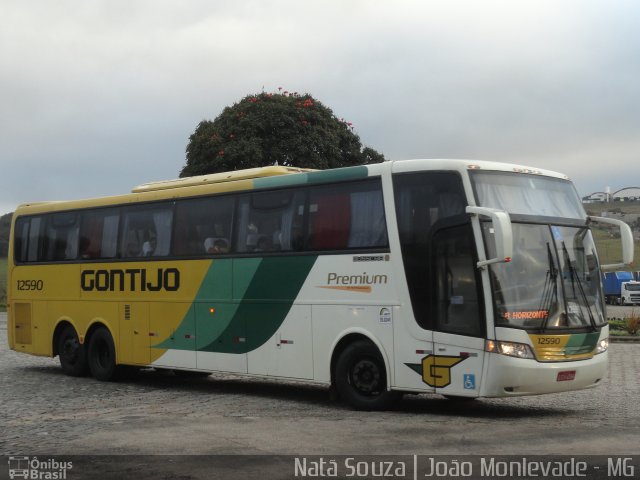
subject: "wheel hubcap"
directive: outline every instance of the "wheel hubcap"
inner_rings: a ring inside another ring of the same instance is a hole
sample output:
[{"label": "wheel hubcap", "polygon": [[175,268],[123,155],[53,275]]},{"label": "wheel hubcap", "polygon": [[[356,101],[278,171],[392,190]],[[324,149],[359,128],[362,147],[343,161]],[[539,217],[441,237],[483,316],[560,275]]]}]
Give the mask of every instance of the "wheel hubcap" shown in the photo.
[{"label": "wheel hubcap", "polygon": [[355,363],[352,369],[351,378],[351,382],[354,387],[362,393],[371,395],[379,392],[381,381],[381,373],[379,367],[374,361],[367,359],[362,359]]},{"label": "wheel hubcap", "polygon": [[78,359],[79,342],[74,338],[69,337],[63,342],[62,353],[64,359],[67,363],[74,364]]}]

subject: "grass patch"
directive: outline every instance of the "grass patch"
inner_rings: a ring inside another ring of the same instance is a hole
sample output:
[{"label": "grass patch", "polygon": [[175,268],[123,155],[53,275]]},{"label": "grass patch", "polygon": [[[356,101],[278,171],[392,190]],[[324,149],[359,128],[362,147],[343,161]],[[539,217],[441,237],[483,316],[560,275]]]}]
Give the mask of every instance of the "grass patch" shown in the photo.
[{"label": "grass patch", "polygon": [[[607,229],[592,227],[593,235],[601,265],[619,263],[622,261],[622,244],[621,239],[612,237]],[[640,251],[640,241],[636,240],[634,241],[636,256]]]},{"label": "grass patch", "polygon": [[[602,226],[602,224],[592,225],[593,234],[601,264],[605,264],[620,263],[622,258],[621,243],[617,228],[613,227],[608,228]],[[607,212],[622,214],[622,220],[627,222],[633,229],[635,222],[634,217],[627,215],[635,215],[640,214],[640,201],[624,202],[601,203],[585,204],[584,207],[589,215],[602,216]],[[640,241],[636,239],[635,244],[636,256],[640,250]],[[616,239],[612,234],[616,235]]]},{"label": "grass patch", "polygon": [[629,317],[621,318],[612,318],[608,320],[610,331],[610,335],[615,336],[636,336],[640,334],[640,317],[635,309],[634,309]]}]

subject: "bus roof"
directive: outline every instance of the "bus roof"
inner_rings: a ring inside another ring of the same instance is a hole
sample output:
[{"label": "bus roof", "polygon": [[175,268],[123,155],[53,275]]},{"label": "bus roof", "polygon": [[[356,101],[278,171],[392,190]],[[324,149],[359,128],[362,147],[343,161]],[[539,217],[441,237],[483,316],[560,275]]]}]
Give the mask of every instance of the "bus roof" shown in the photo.
[{"label": "bus roof", "polygon": [[74,200],[29,202],[19,205],[15,212],[22,214],[35,214],[81,208],[97,207],[160,200],[184,196],[193,196],[242,190],[250,190],[255,187],[254,181],[260,179],[267,179],[296,174],[312,173],[316,172],[320,173],[324,171],[292,167],[274,166],[256,168],[162,181],[145,183],[133,188],[131,193],[117,195]]},{"label": "bus roof", "polygon": [[131,193],[138,193],[178,188],[183,187],[203,185],[221,183],[242,180],[290,174],[316,171],[317,170],[292,167],[278,166],[262,167],[196,176],[162,181],[150,182],[142,184],[133,188]]},{"label": "bus roof", "polygon": [[409,160],[401,160],[393,162],[392,172],[395,173],[422,170],[428,165],[428,169],[456,170],[460,171],[469,170],[510,172],[545,176],[568,180],[570,179],[567,175],[558,172],[519,164],[467,159],[413,159]]}]

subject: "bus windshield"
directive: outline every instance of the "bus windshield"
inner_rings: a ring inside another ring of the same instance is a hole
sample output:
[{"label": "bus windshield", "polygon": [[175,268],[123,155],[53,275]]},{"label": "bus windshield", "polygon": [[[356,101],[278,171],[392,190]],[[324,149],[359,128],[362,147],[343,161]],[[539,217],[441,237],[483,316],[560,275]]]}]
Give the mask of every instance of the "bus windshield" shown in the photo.
[{"label": "bus windshield", "polygon": [[505,210],[512,214],[567,218],[584,220],[586,215],[580,199],[573,185],[570,181],[551,177],[507,172],[485,171],[472,171],[472,178],[477,199],[480,206]]},{"label": "bus windshield", "polygon": [[[575,220],[585,221],[587,216],[575,189],[570,181],[546,176],[519,173],[474,171],[471,176],[479,205],[508,211],[512,215],[513,245],[513,259],[510,263],[494,264],[490,268],[497,326],[511,327],[542,331],[549,330],[597,328],[605,323],[598,264],[595,244],[589,229]],[[494,254],[493,230],[490,222],[483,222],[483,232],[489,257]],[[557,219],[567,219],[569,224],[577,222],[577,226],[560,226]]]},{"label": "bus windshield", "polygon": [[[513,223],[514,247],[512,262],[491,265],[491,277],[497,326],[542,330],[587,328],[595,328],[605,323],[595,244],[590,231],[584,227],[564,227],[560,226]],[[485,222],[483,227],[486,243],[491,251],[493,244],[491,223]]]}]

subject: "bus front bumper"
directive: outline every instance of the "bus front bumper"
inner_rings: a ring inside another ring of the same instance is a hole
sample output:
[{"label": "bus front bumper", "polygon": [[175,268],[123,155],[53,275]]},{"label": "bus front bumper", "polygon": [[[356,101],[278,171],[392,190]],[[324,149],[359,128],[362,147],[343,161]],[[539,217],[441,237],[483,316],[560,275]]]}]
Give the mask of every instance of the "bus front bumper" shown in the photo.
[{"label": "bus front bumper", "polygon": [[499,397],[541,394],[570,391],[593,387],[599,384],[606,375],[608,360],[608,351],[585,360],[560,362],[541,362],[531,359],[521,359],[498,354],[488,354],[487,359],[489,363],[485,380],[481,394],[484,397]]}]

